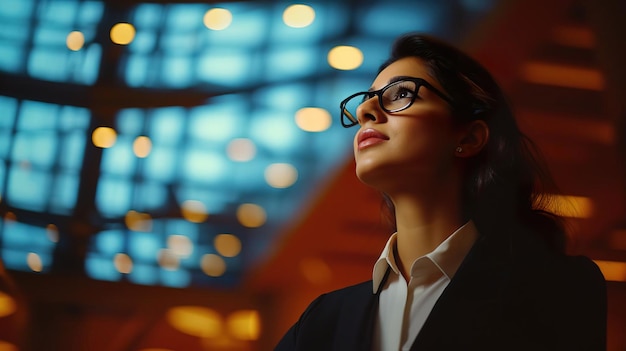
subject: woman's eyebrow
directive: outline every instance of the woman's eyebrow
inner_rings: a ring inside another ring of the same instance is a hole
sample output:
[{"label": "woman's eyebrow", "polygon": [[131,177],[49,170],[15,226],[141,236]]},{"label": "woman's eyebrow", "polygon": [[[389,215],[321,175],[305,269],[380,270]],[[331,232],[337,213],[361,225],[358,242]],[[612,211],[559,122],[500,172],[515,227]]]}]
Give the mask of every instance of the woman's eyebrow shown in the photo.
[{"label": "woman's eyebrow", "polygon": [[[406,76],[394,76],[389,79],[385,86],[402,80],[409,79],[414,79],[418,77]],[[370,87],[368,91],[369,92],[371,92],[375,90],[374,87]]]}]

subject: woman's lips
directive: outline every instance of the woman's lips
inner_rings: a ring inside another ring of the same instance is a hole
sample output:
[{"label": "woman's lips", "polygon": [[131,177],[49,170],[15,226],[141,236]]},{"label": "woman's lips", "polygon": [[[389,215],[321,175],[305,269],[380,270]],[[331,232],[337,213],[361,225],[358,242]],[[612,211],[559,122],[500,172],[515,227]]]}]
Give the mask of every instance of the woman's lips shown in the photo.
[{"label": "woman's lips", "polygon": [[384,142],[390,138],[375,129],[369,128],[364,130],[358,133],[357,140],[357,147],[359,151],[370,146],[378,144]]}]

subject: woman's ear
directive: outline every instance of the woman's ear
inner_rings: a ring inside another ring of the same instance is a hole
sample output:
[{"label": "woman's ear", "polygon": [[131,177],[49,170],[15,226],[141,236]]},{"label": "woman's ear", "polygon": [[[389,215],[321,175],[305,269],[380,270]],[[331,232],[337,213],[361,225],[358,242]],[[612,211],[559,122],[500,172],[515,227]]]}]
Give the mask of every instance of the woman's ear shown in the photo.
[{"label": "woman's ear", "polygon": [[478,154],[486,145],[489,139],[489,128],[484,120],[474,120],[467,124],[462,130],[455,151],[455,155],[458,157],[470,157]]}]

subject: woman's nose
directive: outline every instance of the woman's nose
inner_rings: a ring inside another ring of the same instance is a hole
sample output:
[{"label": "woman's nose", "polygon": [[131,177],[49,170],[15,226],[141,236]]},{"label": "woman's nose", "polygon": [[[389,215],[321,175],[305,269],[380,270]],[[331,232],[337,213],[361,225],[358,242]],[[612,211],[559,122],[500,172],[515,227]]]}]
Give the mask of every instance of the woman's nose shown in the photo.
[{"label": "woman's nose", "polygon": [[375,95],[370,98],[362,102],[357,108],[357,117],[359,124],[362,124],[369,120],[375,122],[380,120],[381,113],[378,102],[378,97]]}]

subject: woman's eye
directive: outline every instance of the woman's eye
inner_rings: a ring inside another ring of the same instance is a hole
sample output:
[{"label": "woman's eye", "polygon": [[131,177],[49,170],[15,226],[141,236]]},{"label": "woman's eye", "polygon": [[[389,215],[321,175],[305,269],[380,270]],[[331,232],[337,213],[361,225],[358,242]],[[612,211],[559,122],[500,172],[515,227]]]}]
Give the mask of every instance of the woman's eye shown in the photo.
[{"label": "woman's eye", "polygon": [[394,102],[396,100],[402,99],[411,98],[413,97],[413,92],[410,90],[405,88],[401,88],[394,94],[393,98]]}]

